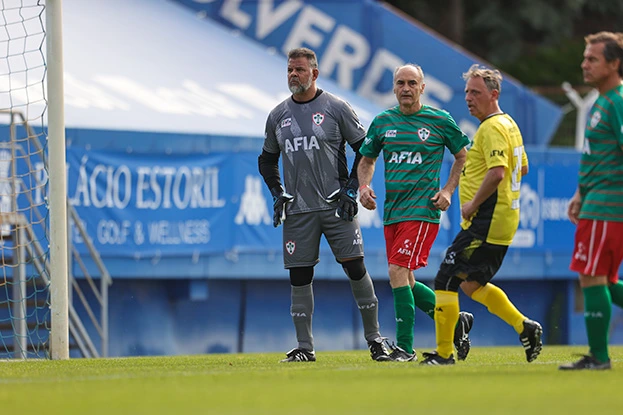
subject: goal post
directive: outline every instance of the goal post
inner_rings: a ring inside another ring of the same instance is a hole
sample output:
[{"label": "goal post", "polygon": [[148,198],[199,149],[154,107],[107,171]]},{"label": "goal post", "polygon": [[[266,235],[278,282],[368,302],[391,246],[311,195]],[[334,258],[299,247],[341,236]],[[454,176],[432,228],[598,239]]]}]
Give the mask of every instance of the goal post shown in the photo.
[{"label": "goal post", "polygon": [[66,186],[63,80],[62,15],[62,0],[3,0],[0,4],[0,294],[0,358],[40,358],[69,359],[68,250],[68,232]]},{"label": "goal post", "polygon": [[62,16],[62,0],[46,0],[46,25],[47,71],[48,159],[50,227],[50,309],[51,313],[50,354],[51,359],[69,359],[68,296],[68,251],[67,197],[66,162],[64,111],[63,65]]}]

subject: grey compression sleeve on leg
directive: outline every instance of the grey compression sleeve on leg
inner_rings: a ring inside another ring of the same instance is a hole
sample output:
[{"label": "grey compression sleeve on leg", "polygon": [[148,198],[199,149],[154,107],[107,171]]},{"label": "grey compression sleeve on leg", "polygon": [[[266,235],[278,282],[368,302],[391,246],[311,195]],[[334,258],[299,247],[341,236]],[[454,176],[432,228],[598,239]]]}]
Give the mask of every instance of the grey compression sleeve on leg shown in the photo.
[{"label": "grey compression sleeve on leg", "polygon": [[314,308],[314,300],[312,284],[301,286],[291,286],[291,315],[295,328],[298,344],[298,348],[304,349],[310,351],[314,351],[314,347],[312,331],[312,319]]},{"label": "grey compression sleeve on leg", "polygon": [[370,275],[366,272],[363,278],[357,281],[349,280],[351,285],[352,292],[361,314],[364,330],[364,335],[367,341],[372,341],[380,337],[378,317],[378,300],[375,294],[374,286]]}]

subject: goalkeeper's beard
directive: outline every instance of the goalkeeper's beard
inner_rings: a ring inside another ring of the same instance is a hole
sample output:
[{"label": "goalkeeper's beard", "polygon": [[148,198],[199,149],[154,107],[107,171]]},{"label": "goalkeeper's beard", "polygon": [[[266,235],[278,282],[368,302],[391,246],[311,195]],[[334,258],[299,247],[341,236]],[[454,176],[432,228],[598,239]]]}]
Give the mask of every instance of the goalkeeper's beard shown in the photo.
[{"label": "goalkeeper's beard", "polygon": [[312,79],[310,78],[306,84],[303,84],[299,82],[289,84],[289,89],[291,93],[295,95],[305,93],[311,87],[312,83]]}]

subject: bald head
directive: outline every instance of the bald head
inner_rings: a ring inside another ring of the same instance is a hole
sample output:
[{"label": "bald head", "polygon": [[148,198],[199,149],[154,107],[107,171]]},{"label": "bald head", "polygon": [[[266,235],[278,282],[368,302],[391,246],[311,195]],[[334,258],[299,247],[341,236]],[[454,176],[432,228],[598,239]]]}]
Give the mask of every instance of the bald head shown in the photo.
[{"label": "bald head", "polygon": [[393,91],[400,106],[401,112],[406,115],[412,114],[420,110],[422,106],[421,101],[421,95],[424,91],[425,86],[423,78],[424,78],[423,72],[420,66],[413,64],[407,64],[397,68],[394,72],[394,86]]}]

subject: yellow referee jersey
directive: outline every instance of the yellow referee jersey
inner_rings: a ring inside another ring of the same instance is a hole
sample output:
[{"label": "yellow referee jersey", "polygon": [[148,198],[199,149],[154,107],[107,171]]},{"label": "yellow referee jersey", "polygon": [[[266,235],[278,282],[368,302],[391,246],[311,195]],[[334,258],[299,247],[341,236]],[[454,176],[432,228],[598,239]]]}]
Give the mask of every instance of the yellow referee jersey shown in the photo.
[{"label": "yellow referee jersey", "polygon": [[501,113],[493,115],[482,121],[473,139],[472,145],[468,152],[467,159],[460,180],[459,196],[461,205],[473,199],[482,182],[488,170],[494,167],[504,166],[505,170],[504,178],[494,193],[482,203],[472,220],[463,220],[461,227],[472,232],[489,243],[507,246],[511,244],[519,223],[520,213],[520,204],[519,200],[522,174],[521,167],[528,164],[528,159],[523,146],[523,142],[520,130],[514,121],[509,115]]}]

